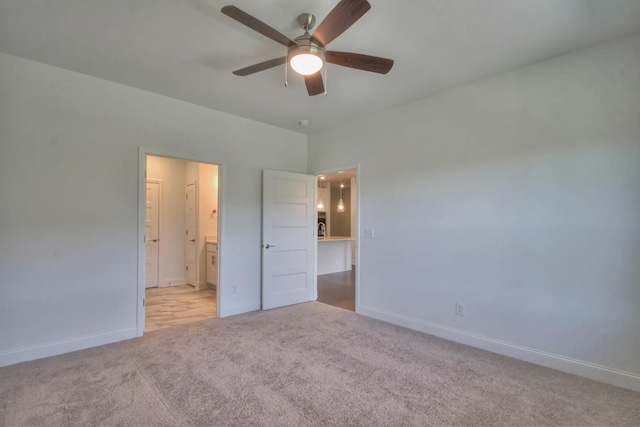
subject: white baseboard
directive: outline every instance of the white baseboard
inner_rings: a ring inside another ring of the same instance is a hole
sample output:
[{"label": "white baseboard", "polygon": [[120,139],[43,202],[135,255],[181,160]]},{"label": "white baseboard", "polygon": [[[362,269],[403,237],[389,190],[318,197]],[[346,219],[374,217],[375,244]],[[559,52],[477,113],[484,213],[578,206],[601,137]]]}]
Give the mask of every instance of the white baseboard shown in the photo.
[{"label": "white baseboard", "polygon": [[133,338],[137,336],[135,327],[114,332],[84,337],[42,345],[0,352],[0,367],[57,355],[102,345]]},{"label": "white baseboard", "polygon": [[506,342],[423,320],[400,315],[373,308],[360,305],[357,309],[357,313],[380,320],[474,347],[561,371],[640,392],[640,375],[583,361]]},{"label": "white baseboard", "polygon": [[220,318],[227,317],[248,312],[260,310],[261,306],[259,302],[255,303],[235,306],[233,307],[221,308],[219,315]]},{"label": "white baseboard", "polygon": [[160,287],[176,286],[186,284],[186,280],[185,276],[180,278],[168,279],[160,281],[159,286]]}]

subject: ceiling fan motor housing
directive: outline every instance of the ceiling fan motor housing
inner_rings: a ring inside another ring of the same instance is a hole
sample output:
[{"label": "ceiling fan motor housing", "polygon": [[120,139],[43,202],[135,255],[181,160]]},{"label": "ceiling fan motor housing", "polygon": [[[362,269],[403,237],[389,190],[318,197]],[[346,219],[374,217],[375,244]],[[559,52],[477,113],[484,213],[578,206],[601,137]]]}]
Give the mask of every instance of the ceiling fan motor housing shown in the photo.
[{"label": "ceiling fan motor housing", "polygon": [[305,33],[305,34],[294,39],[296,45],[289,47],[288,52],[288,61],[290,62],[292,58],[300,54],[309,54],[317,56],[322,59],[323,63],[326,62],[326,48],[322,47],[311,41],[311,37],[309,33]]}]

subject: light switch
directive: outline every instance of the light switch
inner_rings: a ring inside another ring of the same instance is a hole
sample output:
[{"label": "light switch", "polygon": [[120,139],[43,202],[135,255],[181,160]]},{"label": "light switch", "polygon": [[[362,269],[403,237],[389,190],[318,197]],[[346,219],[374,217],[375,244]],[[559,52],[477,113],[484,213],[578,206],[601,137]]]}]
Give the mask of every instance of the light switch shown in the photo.
[{"label": "light switch", "polygon": [[374,237],[374,229],[370,227],[366,227],[364,230],[364,238],[367,239],[373,239]]}]

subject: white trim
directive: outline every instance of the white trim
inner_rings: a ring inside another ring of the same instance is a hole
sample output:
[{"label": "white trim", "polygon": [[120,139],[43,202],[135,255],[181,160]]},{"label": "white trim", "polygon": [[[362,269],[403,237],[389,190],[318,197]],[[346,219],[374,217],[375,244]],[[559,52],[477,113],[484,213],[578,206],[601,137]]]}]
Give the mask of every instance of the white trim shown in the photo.
[{"label": "white trim", "polygon": [[138,251],[137,274],[137,290],[136,313],[136,336],[143,336],[145,324],[145,309],[144,304],[146,288],[145,277],[145,253],[146,249],[144,239],[146,223],[145,219],[146,215],[146,208],[145,204],[146,198],[146,156],[151,152],[141,147],[139,149],[138,194]]},{"label": "white trim", "polygon": [[227,307],[223,312],[219,312],[219,316],[220,318],[232,316],[239,314],[247,313],[248,312],[261,310],[261,303],[252,303],[250,304],[240,305],[231,307]]},{"label": "white trim", "polygon": [[186,284],[186,278],[184,277],[180,277],[182,278],[178,278],[163,280],[160,282],[159,287],[167,287],[178,286]]},{"label": "white trim", "polygon": [[384,311],[376,308],[360,306],[359,313],[363,315],[453,341],[550,368],[602,382],[633,390],[640,391],[640,375],[568,357],[534,349],[453,328],[435,323]]},{"label": "white trim", "polygon": [[133,338],[137,336],[135,328],[129,328],[123,330],[57,342],[14,350],[0,352],[0,367],[6,366],[22,362],[34,360],[66,353],[116,342]]},{"label": "white trim", "polygon": [[145,249],[144,242],[145,220],[146,156],[150,155],[216,165],[218,166],[218,230],[217,234],[218,244],[218,267],[217,306],[218,317],[224,310],[223,294],[226,298],[225,286],[221,278],[225,269],[223,246],[224,248],[225,230],[224,222],[225,214],[225,187],[224,183],[225,163],[217,163],[214,159],[204,158],[192,153],[140,146],[138,150],[139,160],[138,185],[138,261],[136,319],[136,336],[143,336],[145,324],[145,308],[143,304],[145,297]]},{"label": "white trim", "polygon": [[[356,199],[356,229],[355,238],[357,251],[355,259],[356,263],[355,292],[355,312],[360,314],[360,277],[362,266],[360,259],[361,250],[360,233],[360,228],[361,206],[360,200],[362,192],[361,189],[361,168],[360,163],[355,163],[357,164],[348,165],[338,168],[325,169],[315,172],[314,175],[316,179],[316,192],[317,190],[317,177],[320,175],[332,174],[340,171],[355,170],[356,172],[356,184],[357,188]],[[317,252],[317,240],[316,238],[314,273],[315,284],[314,282],[315,292],[314,297],[317,301]],[[316,210],[315,223],[317,227],[317,208]],[[317,201],[317,194],[314,192],[316,199]]]},{"label": "white trim", "polygon": [[[199,226],[200,219],[199,216],[199,196],[199,168],[198,166],[197,179],[191,182],[186,182],[184,186],[184,191],[185,197],[187,194],[189,185],[194,185],[195,201],[195,246],[195,264],[194,283],[189,283],[188,278],[189,274],[186,273],[185,282],[196,289],[200,289],[199,279],[200,269],[198,245],[200,237]],[[186,235],[183,235],[183,248],[184,252],[185,266],[188,266],[188,252]],[[186,197],[183,200],[183,210],[185,213],[185,229],[186,227],[186,212],[188,200]]]},{"label": "white trim", "polygon": [[226,188],[225,183],[224,173],[226,170],[225,164],[218,164],[218,168],[217,172],[218,176],[218,194],[217,231],[217,274],[215,290],[216,290],[216,305],[217,303],[216,312],[218,317],[222,317],[220,313],[221,313],[223,306],[221,302],[223,298],[222,296],[221,265],[221,260],[224,253],[221,249],[225,240],[224,237],[224,230],[223,223],[225,203],[224,202],[224,189]]},{"label": "white trim", "polygon": [[[160,287],[162,286],[160,278],[160,247],[162,243],[162,237],[161,232],[163,229],[163,219],[164,215],[163,208],[163,181],[156,179],[151,179],[147,178],[144,183],[154,183],[158,184],[158,250],[158,256],[157,260],[158,268],[158,279],[157,286]],[[145,233],[146,231],[146,213],[145,215]],[[146,270],[145,272],[145,289],[146,287]],[[145,202],[146,200],[146,192],[145,194]],[[145,253],[146,251],[146,245],[145,247]],[[146,203],[145,208],[146,210]]]}]

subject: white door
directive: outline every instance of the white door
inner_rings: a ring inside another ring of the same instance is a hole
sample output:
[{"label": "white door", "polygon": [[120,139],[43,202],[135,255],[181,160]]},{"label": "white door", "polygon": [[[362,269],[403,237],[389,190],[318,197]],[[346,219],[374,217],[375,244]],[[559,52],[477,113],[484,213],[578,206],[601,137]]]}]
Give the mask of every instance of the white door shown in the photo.
[{"label": "white door", "polygon": [[197,286],[196,279],[197,265],[196,261],[197,257],[196,243],[197,239],[196,230],[196,222],[197,218],[196,213],[197,206],[196,202],[197,198],[196,187],[196,183],[194,182],[186,185],[185,198],[185,236],[186,282],[193,286]]},{"label": "white door", "polygon": [[145,288],[157,287],[159,283],[159,183],[146,181],[146,218],[145,241]]},{"label": "white door", "polygon": [[267,309],[304,302],[312,301],[314,297],[314,252],[316,243],[314,189],[314,176],[280,171],[263,170],[262,261],[262,308]]}]

